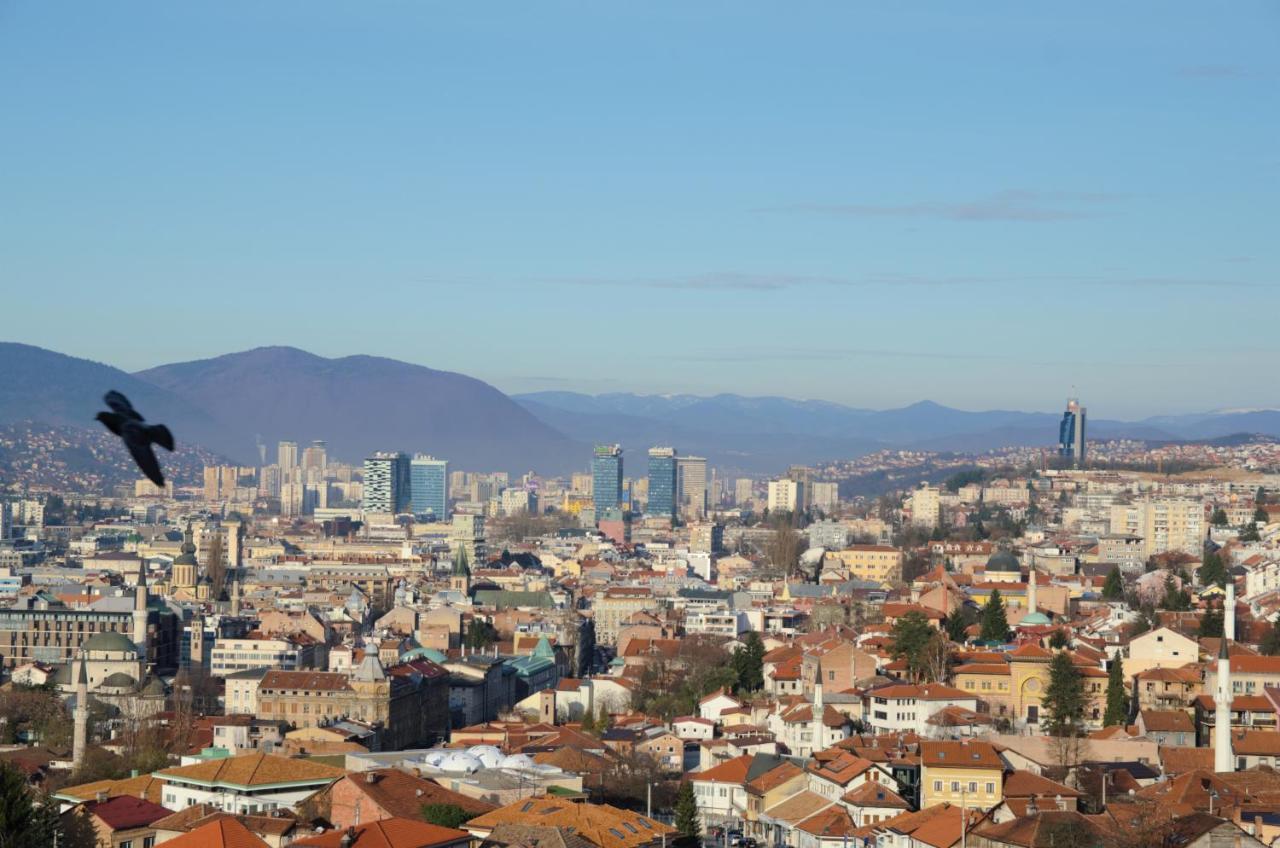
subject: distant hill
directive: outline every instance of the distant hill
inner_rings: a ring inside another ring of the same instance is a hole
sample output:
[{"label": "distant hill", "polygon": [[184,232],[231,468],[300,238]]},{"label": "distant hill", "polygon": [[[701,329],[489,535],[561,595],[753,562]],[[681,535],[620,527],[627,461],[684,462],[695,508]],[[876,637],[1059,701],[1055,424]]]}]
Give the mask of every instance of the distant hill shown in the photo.
[{"label": "distant hill", "polygon": [[181,452],[184,445],[199,444],[218,452],[221,441],[217,424],[207,413],[175,394],[108,365],[23,344],[0,342],[0,426],[31,423],[99,430],[103,427],[93,418],[97,412],[106,408],[101,398],[110,388],[123,392],[149,421],[170,424]]},{"label": "distant hill", "polygon": [[586,465],[589,449],[565,437],[490,385],[467,376],[378,357],[354,356],[330,359],[289,347],[266,347],[209,359],[165,365],[137,373],[135,377],[206,411],[239,441],[236,456],[251,455],[258,436],[274,451],[276,441],[324,439],[332,456],[355,463],[376,450],[427,452],[449,460],[457,469],[560,472]]}]

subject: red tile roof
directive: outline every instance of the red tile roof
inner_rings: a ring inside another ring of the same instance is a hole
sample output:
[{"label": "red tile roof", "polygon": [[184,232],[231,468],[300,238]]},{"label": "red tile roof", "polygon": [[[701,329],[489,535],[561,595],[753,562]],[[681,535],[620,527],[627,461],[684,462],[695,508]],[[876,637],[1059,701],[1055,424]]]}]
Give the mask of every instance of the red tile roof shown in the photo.
[{"label": "red tile roof", "polygon": [[[341,845],[349,845],[353,848],[429,848],[460,843],[467,844],[471,838],[470,832],[403,818],[391,818],[354,827],[346,831],[333,830],[321,835],[294,841],[291,845],[302,846],[318,846],[322,848],[337,848]],[[349,833],[355,837],[347,844],[342,841]]]}]

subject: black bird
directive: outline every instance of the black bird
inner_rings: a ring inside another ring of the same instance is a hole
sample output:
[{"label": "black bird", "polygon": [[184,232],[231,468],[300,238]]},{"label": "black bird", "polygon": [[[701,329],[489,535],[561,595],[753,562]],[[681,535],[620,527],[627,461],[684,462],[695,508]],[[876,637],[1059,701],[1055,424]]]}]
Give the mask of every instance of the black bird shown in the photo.
[{"label": "black bird", "polygon": [[165,425],[148,425],[123,394],[113,390],[104,395],[104,402],[111,408],[111,412],[99,412],[95,418],[109,430],[122,439],[140,469],[157,486],[164,486],[164,477],[151,445],[157,444],[172,452],[175,448],[173,437]]}]

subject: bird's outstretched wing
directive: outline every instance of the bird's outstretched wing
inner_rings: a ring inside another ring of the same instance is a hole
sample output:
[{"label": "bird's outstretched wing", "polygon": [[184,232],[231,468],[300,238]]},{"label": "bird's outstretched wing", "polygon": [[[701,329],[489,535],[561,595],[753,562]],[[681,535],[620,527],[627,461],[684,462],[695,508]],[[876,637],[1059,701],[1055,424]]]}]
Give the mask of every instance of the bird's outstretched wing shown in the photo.
[{"label": "bird's outstretched wing", "polygon": [[109,412],[99,412],[96,417],[109,431],[118,436],[122,435],[124,419],[120,415]]},{"label": "bird's outstretched wing", "polygon": [[125,438],[125,443],[130,453],[141,470],[156,486],[164,487],[164,477],[150,444],[141,440]]},{"label": "bird's outstretched wing", "polygon": [[151,441],[162,446],[167,450],[171,452],[175,449],[175,443],[172,434],[165,425],[153,425],[147,428],[148,435]]},{"label": "bird's outstretched wing", "polygon": [[124,417],[139,421],[143,420],[142,416],[135,410],[128,399],[121,393],[112,389],[104,395],[104,402],[115,412]]}]

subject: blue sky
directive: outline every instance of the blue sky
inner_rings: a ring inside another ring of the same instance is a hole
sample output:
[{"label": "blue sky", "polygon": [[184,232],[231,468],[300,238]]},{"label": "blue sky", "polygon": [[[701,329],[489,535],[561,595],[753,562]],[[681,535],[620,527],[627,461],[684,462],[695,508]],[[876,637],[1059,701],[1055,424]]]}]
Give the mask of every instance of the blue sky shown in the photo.
[{"label": "blue sky", "polygon": [[268,344],[291,344],[327,355],[373,353],[480,376],[504,389],[774,394],[885,408],[927,398],[966,408],[1057,409],[1074,384],[1095,416],[1113,418],[1231,406],[1280,405],[1270,374],[1280,363],[1273,325],[1279,304],[1280,7],[1271,2],[919,3],[491,3],[373,2],[0,2],[0,212],[0,273],[5,337],[134,369]]}]

